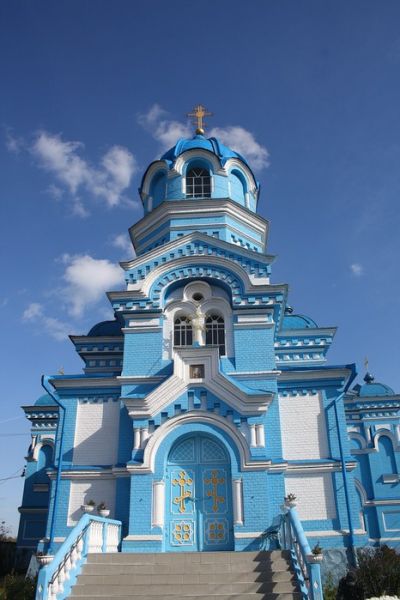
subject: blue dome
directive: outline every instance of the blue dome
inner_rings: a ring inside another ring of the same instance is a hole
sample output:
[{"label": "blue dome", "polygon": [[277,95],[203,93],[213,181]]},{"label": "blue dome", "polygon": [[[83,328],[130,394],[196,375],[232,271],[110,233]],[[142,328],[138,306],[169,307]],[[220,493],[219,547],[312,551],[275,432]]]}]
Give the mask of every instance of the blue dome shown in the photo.
[{"label": "blue dome", "polygon": [[390,396],[394,395],[393,389],[386,385],[378,382],[366,383],[359,387],[359,393],[358,391],[360,397],[369,397],[386,396]]},{"label": "blue dome", "polygon": [[239,154],[221,143],[218,139],[213,137],[207,138],[203,135],[197,134],[191,139],[180,138],[177,143],[162,156],[161,159],[173,161],[180,155],[185,152],[194,149],[201,149],[209,151],[217,155],[220,159],[222,163],[231,158],[238,158],[246,164],[248,164],[246,160]]},{"label": "blue dome", "polygon": [[308,317],[303,315],[298,315],[290,314],[284,316],[282,323],[282,330],[299,329],[318,328],[317,324],[312,319]]},{"label": "blue dome", "polygon": [[36,400],[35,405],[36,406],[43,406],[56,405],[56,403],[52,397],[48,394],[44,394]]},{"label": "blue dome", "polygon": [[111,321],[104,321],[99,323],[92,327],[88,333],[88,337],[97,337],[122,336],[121,328],[121,324],[116,320]]}]

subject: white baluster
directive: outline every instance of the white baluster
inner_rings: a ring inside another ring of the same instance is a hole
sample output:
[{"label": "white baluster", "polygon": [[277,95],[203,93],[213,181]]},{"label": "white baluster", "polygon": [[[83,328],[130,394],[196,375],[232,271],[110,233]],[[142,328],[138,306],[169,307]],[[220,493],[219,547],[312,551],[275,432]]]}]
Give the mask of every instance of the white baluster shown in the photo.
[{"label": "white baluster", "polygon": [[265,447],[265,440],[264,425],[262,424],[256,424],[255,429],[256,427],[256,441],[257,447]]},{"label": "white baluster", "polygon": [[89,534],[88,553],[101,553],[102,551],[103,526],[103,523],[99,522],[92,521],[91,526],[90,524]]},{"label": "white baluster", "polygon": [[114,552],[118,552],[119,534],[119,526],[114,524],[108,524],[107,533],[106,552],[110,553]]},{"label": "white baluster", "polygon": [[165,495],[165,486],[164,481],[154,481],[153,484],[153,493],[152,516],[152,525],[154,526],[163,527],[164,525]]},{"label": "white baluster", "polygon": [[134,449],[139,449],[140,447],[141,439],[140,429],[138,428],[134,428]]},{"label": "white baluster", "polygon": [[257,443],[256,442],[256,433],[255,424],[251,424],[249,425],[250,435],[250,446],[252,447],[256,447]]},{"label": "white baluster", "polygon": [[239,525],[243,525],[243,504],[242,483],[242,479],[235,479],[232,481],[233,489],[233,503],[234,523]]},{"label": "white baluster", "polygon": [[149,437],[149,432],[148,428],[144,428],[140,430],[141,434],[141,437],[140,435],[141,441],[140,446],[142,449],[145,448],[147,441]]}]

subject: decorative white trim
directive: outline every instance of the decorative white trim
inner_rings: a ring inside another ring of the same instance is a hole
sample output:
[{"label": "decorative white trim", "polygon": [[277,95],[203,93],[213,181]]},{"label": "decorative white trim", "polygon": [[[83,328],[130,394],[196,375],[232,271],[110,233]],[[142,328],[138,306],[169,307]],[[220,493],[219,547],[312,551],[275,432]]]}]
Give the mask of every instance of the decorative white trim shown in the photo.
[{"label": "decorative white trim", "polygon": [[232,489],[233,511],[233,517],[235,525],[243,525],[244,521],[243,512],[243,484],[242,479],[232,479]]},{"label": "decorative white trim", "polygon": [[[310,471],[315,472],[323,472],[342,471],[341,461],[330,461],[332,462],[299,463],[288,463],[287,471],[303,472],[305,473]],[[355,461],[346,461],[346,471],[352,471],[357,467],[358,463]]]},{"label": "decorative white trim", "polygon": [[50,379],[51,384],[57,389],[70,388],[97,388],[112,387],[119,388],[120,384],[117,377],[109,378],[82,377],[76,378],[65,378],[57,376],[57,377]]},{"label": "decorative white trim", "polygon": [[248,539],[257,538],[261,537],[264,533],[265,532],[235,532],[234,534],[234,538],[237,539]]},{"label": "decorative white trim", "polygon": [[162,534],[130,534],[123,539],[123,541],[162,541],[163,537]]},{"label": "decorative white trim", "polygon": [[162,442],[169,433],[182,425],[192,423],[205,423],[214,427],[217,427],[227,433],[234,442],[240,457],[240,466],[242,471],[256,471],[260,470],[265,471],[271,468],[271,461],[264,461],[252,460],[250,454],[249,447],[243,435],[238,432],[237,428],[226,419],[214,413],[197,410],[175,416],[168,420],[158,428],[149,439],[144,452],[143,459],[143,463],[138,465],[127,465],[127,470],[132,473],[139,474],[153,473],[155,469],[155,463],[157,452]]},{"label": "decorative white trim", "polygon": [[44,446],[47,445],[51,447],[53,452],[53,457],[54,455],[54,448],[55,444],[54,440],[55,436],[53,433],[52,437],[47,437],[43,438],[38,442],[35,444],[32,456],[32,459],[37,462],[40,449]]},{"label": "decorative white trim", "polygon": [[[305,535],[308,537],[335,537],[351,535],[348,529],[344,529],[342,530],[331,530],[305,531]],[[363,529],[359,528],[354,530],[354,534],[358,535],[362,535],[366,533]]]},{"label": "decorative white trim", "polygon": [[152,496],[152,527],[164,527],[165,497],[165,483],[162,479],[162,481],[153,481]]},{"label": "decorative white trim", "polygon": [[[262,394],[246,394],[219,372],[219,348],[210,346],[175,349],[174,374],[144,398],[122,398],[131,418],[151,418],[160,412],[182,394],[190,386],[205,387],[227,404],[243,415],[257,415],[265,413],[274,397],[274,392],[266,392]],[[190,379],[190,368],[192,364],[199,365],[204,365],[205,379]]]}]

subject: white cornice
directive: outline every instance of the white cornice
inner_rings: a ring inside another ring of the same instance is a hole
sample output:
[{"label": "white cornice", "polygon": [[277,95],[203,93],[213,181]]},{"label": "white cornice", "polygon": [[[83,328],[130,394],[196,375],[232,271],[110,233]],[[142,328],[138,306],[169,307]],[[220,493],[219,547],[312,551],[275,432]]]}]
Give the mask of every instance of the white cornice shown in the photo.
[{"label": "white cornice", "polygon": [[279,383],[284,382],[295,382],[312,381],[322,379],[334,380],[341,379],[348,379],[352,373],[351,369],[344,368],[332,369],[325,369],[322,367],[321,369],[303,370],[298,370],[294,368],[289,371],[282,370],[278,380]]},{"label": "white cornice", "polygon": [[[227,214],[237,220],[239,220],[247,226],[257,231],[261,236],[261,242],[264,248],[267,241],[269,222],[255,213],[245,208],[228,198],[212,198],[194,202],[191,200],[169,200],[162,203],[151,212],[146,215],[129,229],[129,232],[133,243],[135,241],[141,243],[139,239],[156,227],[159,228],[172,217],[176,217],[188,215],[192,218],[198,216],[207,216],[207,218],[219,217],[222,214]],[[121,263],[122,266],[130,263]],[[225,243],[232,247],[233,245]],[[167,243],[164,247],[168,247]]]},{"label": "white cornice", "polygon": [[318,337],[322,335],[330,335],[335,336],[337,329],[337,327],[325,327],[321,328],[317,327],[318,328],[293,329],[282,329],[277,332],[277,338],[296,337],[312,337],[310,336]]},{"label": "white cornice", "polygon": [[[335,471],[337,472],[342,470],[341,461],[333,461],[319,462],[314,462],[316,463],[304,462],[288,463],[287,471],[294,472],[299,472],[303,473],[312,472],[330,472]],[[351,471],[355,469],[358,465],[357,461],[346,461],[346,471]]]},{"label": "white cornice", "polygon": [[205,244],[220,247],[228,252],[241,255],[250,260],[256,260],[262,264],[270,264],[276,259],[274,255],[258,253],[244,248],[240,246],[231,244],[218,238],[211,237],[199,231],[194,231],[182,237],[166,243],[130,261],[123,261],[119,263],[124,270],[130,270],[157,258],[159,256],[177,249],[181,246],[195,241],[199,241]]},{"label": "white cornice", "polygon": [[[129,414],[132,418],[151,418],[162,411],[164,407],[169,405],[190,387],[204,387],[210,391],[240,413],[244,415],[255,415],[264,413],[268,408],[274,397],[274,392],[248,395],[219,372],[219,348],[202,346],[190,348],[176,349],[174,359],[174,374],[144,398],[123,398],[124,403],[128,410]],[[204,365],[205,376],[203,379],[190,379],[190,365]]]},{"label": "white cornice", "polygon": [[71,379],[67,378],[63,379],[58,377],[51,380],[52,385],[57,389],[88,388],[92,388],[113,387],[120,388],[120,383],[117,378],[117,376],[111,378],[107,377],[95,378],[90,377],[84,378]]}]

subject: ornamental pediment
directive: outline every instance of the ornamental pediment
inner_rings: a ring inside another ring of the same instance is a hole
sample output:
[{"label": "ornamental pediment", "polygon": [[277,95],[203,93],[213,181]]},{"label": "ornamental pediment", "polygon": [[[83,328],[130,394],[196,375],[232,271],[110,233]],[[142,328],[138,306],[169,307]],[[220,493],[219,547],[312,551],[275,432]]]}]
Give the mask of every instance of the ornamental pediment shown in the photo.
[{"label": "ornamental pediment", "polygon": [[245,389],[224,376],[219,369],[219,347],[211,347],[201,346],[188,348],[176,349],[174,360],[174,371],[171,377],[143,398],[122,398],[130,416],[136,419],[152,418],[178,398],[189,388],[200,387],[209,391],[219,398],[236,411],[245,416],[258,416],[266,412],[274,396],[274,392],[260,392]]}]

